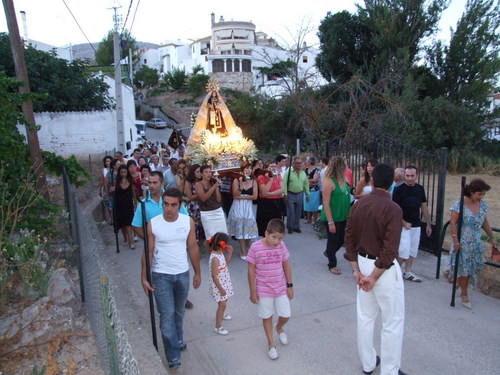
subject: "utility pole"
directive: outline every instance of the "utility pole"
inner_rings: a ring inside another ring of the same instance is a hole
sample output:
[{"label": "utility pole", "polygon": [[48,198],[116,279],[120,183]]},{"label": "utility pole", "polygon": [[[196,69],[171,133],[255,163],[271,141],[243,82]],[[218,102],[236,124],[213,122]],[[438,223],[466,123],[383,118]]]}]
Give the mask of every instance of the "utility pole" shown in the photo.
[{"label": "utility pole", "polygon": [[[6,16],[12,53],[14,62],[17,79],[23,82],[23,85],[18,87],[21,94],[30,94],[29,82],[24,54],[24,47],[21,40],[14,7],[13,0],[2,0]],[[49,194],[46,188],[46,179],[44,171],[44,165],[42,157],[38,138],[37,131],[30,129],[27,125],[26,130],[31,159],[33,166],[33,171],[36,178],[36,185],[38,193],[49,199]],[[30,100],[22,102],[22,111],[25,118],[30,124],[35,125],[36,123],[34,115],[32,102]]]},{"label": "utility pole", "polygon": [[120,20],[121,16],[117,14],[118,7],[112,7],[114,11],[113,19],[114,23],[113,44],[114,48],[114,65],[115,85],[116,107],[117,136],[117,148],[125,153],[126,153],[125,129],[124,124],[123,106],[122,89],[122,81],[121,58],[121,50],[119,32]]}]

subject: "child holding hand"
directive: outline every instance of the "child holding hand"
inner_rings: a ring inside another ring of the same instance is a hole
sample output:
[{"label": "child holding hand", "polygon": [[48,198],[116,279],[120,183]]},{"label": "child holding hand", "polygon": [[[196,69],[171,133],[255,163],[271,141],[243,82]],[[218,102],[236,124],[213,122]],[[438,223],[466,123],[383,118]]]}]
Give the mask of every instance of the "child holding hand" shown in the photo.
[{"label": "child holding hand", "polygon": [[232,316],[225,313],[228,298],[234,295],[234,293],[227,265],[230,261],[232,256],[233,250],[232,246],[228,245],[229,239],[228,235],[222,232],[218,232],[208,240],[211,251],[209,262],[210,275],[209,284],[209,290],[210,294],[218,304],[218,308],[216,314],[216,322],[214,331],[221,335],[226,335],[230,332],[222,327],[222,320],[231,320]]}]

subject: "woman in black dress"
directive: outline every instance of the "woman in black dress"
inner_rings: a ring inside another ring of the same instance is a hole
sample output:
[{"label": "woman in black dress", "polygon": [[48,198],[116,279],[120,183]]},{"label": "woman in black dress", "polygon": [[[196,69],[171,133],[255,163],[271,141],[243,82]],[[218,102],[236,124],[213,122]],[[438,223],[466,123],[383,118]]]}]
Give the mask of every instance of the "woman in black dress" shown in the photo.
[{"label": "woman in black dress", "polygon": [[135,209],[135,185],[126,165],[121,165],[118,170],[118,176],[116,180],[114,195],[114,201],[116,213],[115,227],[115,231],[121,229],[126,243],[128,244],[131,249],[135,249],[135,245],[134,245],[131,225]]}]

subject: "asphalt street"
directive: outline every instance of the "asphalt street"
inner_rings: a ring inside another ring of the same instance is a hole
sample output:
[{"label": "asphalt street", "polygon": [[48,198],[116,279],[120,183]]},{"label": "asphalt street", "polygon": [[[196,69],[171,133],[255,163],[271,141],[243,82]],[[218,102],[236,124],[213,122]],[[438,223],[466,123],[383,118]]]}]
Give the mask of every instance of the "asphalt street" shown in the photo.
[{"label": "asphalt street", "polygon": [[[266,341],[261,321],[257,316],[256,307],[250,302],[247,280],[247,264],[238,257],[238,245],[234,242],[235,256],[229,266],[235,294],[229,301],[227,311],[234,319],[223,323],[230,335],[221,336],[214,332],[216,304],[208,294],[208,255],[202,255],[202,284],[198,290],[190,289],[189,298],[194,304],[194,309],[186,311],[184,328],[187,351],[182,354],[182,368],[168,372],[160,361],[165,360],[161,344],[161,335],[157,327],[160,344],[159,356],[152,345],[148,300],[140,285],[140,261],[142,244],[133,251],[121,243],[121,252],[117,255],[112,228],[108,226],[102,230],[103,240],[102,255],[134,355],[143,374],[187,374],[226,375],[283,374],[291,375],[316,374],[346,375],[362,374],[356,343],[356,289],[348,262],[342,258],[343,248],[338,252],[341,276],[329,274],[324,253],[326,240],[319,240],[311,225],[302,224],[303,234],[286,235],[284,240],[290,252],[295,295],[291,305],[292,316],[286,328],[290,344],[284,347],[277,341],[279,357],[276,361],[268,359]],[[411,375],[499,374],[500,362],[498,351],[500,340],[500,301],[475,291],[470,292],[472,311],[463,307],[457,297],[456,307],[450,307],[451,285],[443,279],[435,280],[436,256],[420,251],[413,270],[424,279],[421,283],[405,282],[405,296],[406,306],[405,333],[401,369]],[[376,325],[376,349],[380,349],[380,317]],[[445,257],[442,264],[449,263]],[[374,375],[381,372],[376,368]]]}]

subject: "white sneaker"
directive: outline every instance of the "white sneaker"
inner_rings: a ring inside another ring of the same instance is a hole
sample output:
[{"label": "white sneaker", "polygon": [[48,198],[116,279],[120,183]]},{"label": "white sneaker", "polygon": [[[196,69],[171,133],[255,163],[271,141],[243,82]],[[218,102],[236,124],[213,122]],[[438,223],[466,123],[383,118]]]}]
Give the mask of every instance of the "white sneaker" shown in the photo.
[{"label": "white sneaker", "polygon": [[223,316],[223,320],[232,320],[232,316],[228,314],[226,314]]},{"label": "white sneaker", "polygon": [[417,276],[412,272],[405,272],[403,275],[404,279],[415,282],[420,282],[423,280]]},{"label": "white sneaker", "polygon": [[282,332],[278,334],[279,338],[279,342],[280,341],[282,345],[287,345],[288,343],[288,339],[286,334],[284,330],[283,332]]},{"label": "white sneaker", "polygon": [[222,335],[228,335],[229,333],[229,331],[228,331],[221,326],[222,327],[216,328],[218,327],[214,327],[214,331],[219,334]]},{"label": "white sneaker", "polygon": [[240,258],[244,261],[246,261],[247,257],[245,256],[240,256]]},{"label": "white sneaker", "polygon": [[138,242],[138,237],[136,236],[133,237],[134,242]]},{"label": "white sneaker", "polygon": [[277,359],[278,357],[278,353],[276,348],[274,347],[273,347],[269,349],[268,353],[268,357],[273,360]]}]

